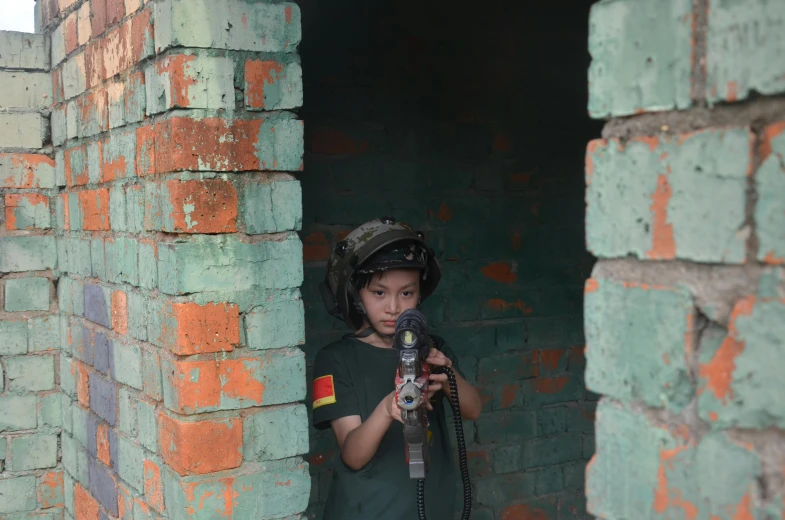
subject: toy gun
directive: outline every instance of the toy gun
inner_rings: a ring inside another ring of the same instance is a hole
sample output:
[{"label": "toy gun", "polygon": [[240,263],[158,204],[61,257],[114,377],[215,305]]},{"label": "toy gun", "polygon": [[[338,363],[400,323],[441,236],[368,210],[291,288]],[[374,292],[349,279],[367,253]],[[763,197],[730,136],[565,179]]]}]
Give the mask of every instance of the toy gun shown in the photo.
[{"label": "toy gun", "polygon": [[[395,382],[396,388],[396,401],[400,409],[403,422],[406,461],[409,467],[410,478],[417,479],[417,507],[419,520],[426,520],[424,500],[424,484],[429,462],[427,401],[428,403],[429,368],[425,360],[428,356],[432,344],[427,332],[427,323],[423,314],[415,309],[408,309],[398,317],[393,338],[393,348],[399,352],[399,359]],[[447,373],[450,386],[450,404],[452,408],[459,454],[459,461],[464,491],[464,507],[461,520],[468,520],[471,509],[471,490],[463,429],[458,396],[457,382],[451,367],[434,367],[433,373]]]}]

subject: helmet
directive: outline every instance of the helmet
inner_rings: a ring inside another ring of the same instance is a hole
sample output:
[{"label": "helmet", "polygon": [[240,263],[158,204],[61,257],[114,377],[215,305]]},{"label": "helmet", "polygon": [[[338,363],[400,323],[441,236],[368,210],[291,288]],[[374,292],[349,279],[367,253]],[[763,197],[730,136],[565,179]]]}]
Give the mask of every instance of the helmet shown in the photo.
[{"label": "helmet", "polygon": [[330,314],[345,321],[351,327],[358,328],[362,325],[365,309],[360,300],[358,288],[353,285],[353,278],[356,273],[374,273],[390,269],[405,268],[417,268],[423,270],[420,292],[422,301],[432,294],[438,285],[441,275],[439,266],[432,249],[427,246],[422,232],[415,231],[405,224],[388,217],[384,217],[366,222],[353,231],[343,240],[337,243],[328,261],[326,278],[320,285],[320,290],[325,307]]}]

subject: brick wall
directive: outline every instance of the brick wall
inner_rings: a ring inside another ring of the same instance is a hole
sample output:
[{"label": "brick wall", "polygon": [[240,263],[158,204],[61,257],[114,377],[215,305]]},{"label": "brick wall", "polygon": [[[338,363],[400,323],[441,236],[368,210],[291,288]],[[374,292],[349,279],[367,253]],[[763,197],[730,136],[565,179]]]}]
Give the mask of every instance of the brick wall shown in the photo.
[{"label": "brick wall", "polygon": [[590,113],[607,120],[602,139],[591,141],[586,152],[587,246],[600,259],[585,286],[586,386],[603,395],[597,411],[596,453],[587,471],[588,510],[598,518],[785,519],[784,386],[781,370],[785,348],[785,204],[785,98],[785,48],[779,28],[785,20],[785,2],[699,0],[652,2],[620,0],[597,3],[591,13]]},{"label": "brick wall", "polygon": [[[514,2],[482,7],[468,2],[372,3],[346,0],[328,3],[300,1],[304,25],[302,51],[306,100],[302,114],[306,122],[306,169],[300,177],[303,184],[306,330],[306,353],[311,363],[319,348],[345,334],[345,326],[325,313],[317,289],[329,251],[341,235],[367,219],[390,214],[423,230],[436,251],[444,271],[441,287],[423,307],[436,332],[449,339],[468,378],[481,389],[485,404],[481,419],[466,424],[476,519],[584,518],[583,479],[585,464],[593,452],[593,399],[583,388],[582,286],[594,260],[585,251],[583,223],[584,202],[583,159],[586,142],[601,131],[586,115],[586,88],[588,3],[569,8]],[[333,435],[311,432],[312,485],[310,517],[319,519],[331,479],[330,461],[336,452]]]},{"label": "brick wall", "polygon": [[0,187],[5,211],[0,232],[0,418],[0,515],[4,518],[146,519],[161,518],[295,518],[306,508],[310,481],[302,454],[308,451],[305,382],[303,308],[299,287],[302,281],[301,194],[299,182],[289,173],[303,168],[303,125],[294,112],[303,102],[299,63],[300,15],[295,4],[170,0],[41,0],[36,7],[40,36],[0,32],[0,82],[5,90],[0,105]]},{"label": "brick wall", "polygon": [[0,31],[0,83],[4,92],[0,96],[0,516],[24,510],[31,517],[46,519],[63,516],[63,474],[59,459],[59,438],[61,421],[57,374],[60,325],[55,294],[57,259],[53,217],[53,201],[56,194],[55,167],[49,144],[49,108],[52,102],[48,40],[42,35]]}]

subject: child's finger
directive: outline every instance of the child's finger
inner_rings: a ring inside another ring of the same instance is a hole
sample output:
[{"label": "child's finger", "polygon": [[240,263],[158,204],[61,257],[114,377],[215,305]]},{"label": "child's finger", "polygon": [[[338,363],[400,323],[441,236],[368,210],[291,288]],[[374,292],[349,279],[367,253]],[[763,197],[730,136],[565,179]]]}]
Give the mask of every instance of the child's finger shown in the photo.
[{"label": "child's finger", "polygon": [[428,378],[432,381],[436,381],[445,382],[449,379],[448,378],[446,374],[430,374]]}]

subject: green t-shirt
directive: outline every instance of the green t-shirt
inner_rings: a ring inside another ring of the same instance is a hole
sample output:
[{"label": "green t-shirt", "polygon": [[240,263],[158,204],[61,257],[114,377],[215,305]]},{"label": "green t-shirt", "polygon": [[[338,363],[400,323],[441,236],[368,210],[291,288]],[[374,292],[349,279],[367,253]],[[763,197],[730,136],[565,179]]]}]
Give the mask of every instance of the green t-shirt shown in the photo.
[{"label": "green t-shirt", "polygon": [[[334,473],[325,509],[324,520],[413,520],[417,519],[416,504],[416,480],[410,478],[405,456],[403,425],[395,420],[383,438],[375,455],[367,465],[356,471],[346,466],[337,449],[333,461]],[[372,346],[350,335],[325,347],[317,354],[314,370],[314,426],[319,429],[330,428],[330,420],[357,414],[365,422],[383,398],[393,391],[398,358],[398,351]],[[445,393],[439,392],[433,400],[434,410],[428,413],[431,433],[430,462],[425,484],[426,516],[432,520],[452,519],[455,505],[456,470],[445,415],[445,406],[450,406]],[[458,370],[455,356],[441,338],[433,337],[435,346],[453,361],[454,369]],[[329,389],[330,375],[334,389],[334,399]]]}]

